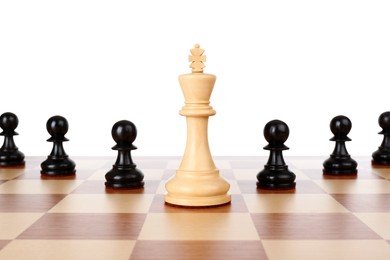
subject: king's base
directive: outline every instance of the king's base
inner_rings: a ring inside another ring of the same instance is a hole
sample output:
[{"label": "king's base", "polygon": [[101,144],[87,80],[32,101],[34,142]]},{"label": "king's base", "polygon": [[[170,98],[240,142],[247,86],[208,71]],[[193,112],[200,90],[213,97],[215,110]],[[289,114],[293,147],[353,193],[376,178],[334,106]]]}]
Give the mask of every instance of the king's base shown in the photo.
[{"label": "king's base", "polygon": [[169,194],[165,195],[165,201],[166,203],[178,206],[191,207],[202,207],[219,206],[227,204],[231,202],[231,196],[227,194],[218,196],[206,197],[176,197]]},{"label": "king's base", "polygon": [[204,171],[190,171],[178,170],[175,176],[166,183],[166,189],[168,193],[165,196],[165,202],[174,205],[192,207],[199,207],[216,206],[226,204],[231,201],[231,197],[228,193],[230,186],[228,182],[219,175],[219,171],[215,169],[216,170]]}]

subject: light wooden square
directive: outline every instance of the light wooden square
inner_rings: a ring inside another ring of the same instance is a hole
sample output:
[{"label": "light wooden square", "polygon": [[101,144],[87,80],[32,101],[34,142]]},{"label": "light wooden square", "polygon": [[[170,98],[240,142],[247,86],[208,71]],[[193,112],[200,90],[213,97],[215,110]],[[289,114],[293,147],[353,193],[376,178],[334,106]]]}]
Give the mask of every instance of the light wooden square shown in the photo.
[{"label": "light wooden square", "polygon": [[0,253],[0,259],[16,259],[20,260],[43,259],[67,260],[72,259],[85,259],[104,260],[109,259],[122,260],[129,259],[135,244],[135,240],[14,240],[3,249]]},{"label": "light wooden square", "polygon": [[67,194],[74,190],[78,186],[84,181],[77,180],[12,180],[7,182],[0,185],[0,194]]},{"label": "light wooden square", "polygon": [[363,194],[386,193],[390,193],[390,182],[386,180],[366,179],[358,180],[360,179],[343,180],[345,179],[338,179],[336,180],[314,180],[314,182],[328,193],[350,193]]},{"label": "light wooden square", "polygon": [[70,194],[61,201],[48,212],[53,213],[144,213],[148,212],[154,196],[153,194]]},{"label": "light wooden square", "polygon": [[25,173],[25,169],[21,168],[21,169],[2,168],[0,168],[0,180],[10,180],[15,178]]},{"label": "light wooden square", "polygon": [[244,194],[243,196],[250,213],[337,213],[347,212],[349,211],[345,208],[333,198],[329,195],[325,194]]},{"label": "light wooden square", "polygon": [[246,213],[198,213],[194,214],[188,213],[174,213],[170,214],[154,213],[148,214],[139,236],[139,240],[259,240],[259,237],[251,219],[250,214]]},{"label": "light wooden square", "polygon": [[0,213],[0,239],[14,239],[32,224],[37,220],[45,214],[42,213]]},{"label": "light wooden square", "polygon": [[383,240],[262,240],[262,242],[269,260],[278,260],[282,259],[295,260],[309,259],[314,260],[347,260],[345,259],[362,260],[374,259],[377,260],[386,260],[390,259],[390,248],[387,242]]},{"label": "light wooden square", "polygon": [[390,240],[390,213],[386,213],[374,212],[372,213],[355,213],[356,216],[373,230],[382,237],[387,240]]}]

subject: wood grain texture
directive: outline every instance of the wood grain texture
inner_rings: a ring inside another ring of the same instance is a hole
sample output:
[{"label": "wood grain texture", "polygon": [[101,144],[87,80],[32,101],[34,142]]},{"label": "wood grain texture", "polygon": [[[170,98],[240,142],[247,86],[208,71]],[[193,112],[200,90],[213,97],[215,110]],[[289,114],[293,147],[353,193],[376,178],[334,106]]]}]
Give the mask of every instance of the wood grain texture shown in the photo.
[{"label": "wood grain texture", "polygon": [[221,260],[252,259],[266,259],[266,254],[261,243],[258,241],[137,241],[132,255],[132,259],[160,259],[163,251],[164,253],[164,259],[206,259]]},{"label": "wood grain texture", "polygon": [[146,216],[146,214],[126,214],[122,213],[110,214],[78,214],[74,213],[70,214],[62,213],[48,213],[37,221],[22,234],[20,235],[19,239],[103,239],[113,240],[130,239],[136,239],[141,229]]},{"label": "wood grain texture", "polygon": [[390,170],[386,168],[372,168],[369,157],[356,157],[360,166],[357,178],[328,178],[322,174],[322,157],[285,157],[286,161],[297,176],[295,191],[274,192],[258,190],[256,186],[256,175],[267,158],[263,157],[214,157],[213,159],[221,174],[231,185],[231,203],[226,205],[200,208],[174,206],[164,203],[165,183],[175,174],[181,157],[136,157],[137,165],[145,174],[145,185],[143,189],[127,190],[106,190],[104,175],[112,166],[113,157],[74,157],[79,168],[78,173],[73,179],[66,178],[46,179],[40,177],[40,162],[44,157],[27,157],[25,169],[0,169],[0,259],[144,259],[277,259],[301,260],[314,258],[319,260],[340,259],[368,259],[383,260],[390,260],[389,197]]},{"label": "wood grain texture", "polygon": [[260,236],[264,239],[349,239],[380,239],[380,237],[352,214],[348,213],[338,213],[310,214],[294,213],[296,214],[278,213],[261,214],[251,213],[252,219]]}]

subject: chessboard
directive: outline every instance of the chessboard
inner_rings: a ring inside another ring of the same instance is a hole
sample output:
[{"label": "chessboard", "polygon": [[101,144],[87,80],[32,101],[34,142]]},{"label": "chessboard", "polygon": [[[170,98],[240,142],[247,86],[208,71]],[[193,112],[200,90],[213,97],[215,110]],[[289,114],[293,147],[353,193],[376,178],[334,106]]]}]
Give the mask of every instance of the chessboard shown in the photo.
[{"label": "chessboard", "polygon": [[322,164],[326,157],[286,157],[285,161],[297,177],[295,190],[275,191],[258,190],[256,186],[256,175],[266,163],[267,157],[213,157],[220,174],[230,183],[231,203],[224,206],[196,208],[174,206],[164,203],[165,183],[175,172],[181,161],[181,157],[133,157],[134,161],[145,176],[145,188],[130,190],[114,190],[105,188],[105,173],[110,170],[115,161],[115,157],[73,157],[77,171],[75,177],[43,177],[40,173],[40,164],[46,157],[26,157],[26,165],[22,168],[0,168],[0,259],[184,259],[333,259],[390,259],[390,168],[373,168],[369,157],[353,157],[358,163],[358,175],[354,177],[327,177],[322,174]]}]

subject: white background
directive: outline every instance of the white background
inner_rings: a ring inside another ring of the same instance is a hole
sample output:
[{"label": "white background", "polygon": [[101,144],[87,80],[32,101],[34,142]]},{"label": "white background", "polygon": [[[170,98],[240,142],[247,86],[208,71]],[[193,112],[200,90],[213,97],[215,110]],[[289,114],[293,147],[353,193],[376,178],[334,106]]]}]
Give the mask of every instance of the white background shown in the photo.
[{"label": "white background", "polygon": [[189,50],[197,42],[206,50],[207,62],[205,72],[217,75],[217,80],[210,103],[218,113],[209,121],[209,140],[212,155],[266,155],[263,128],[268,121],[279,118],[290,126],[290,136],[286,143],[290,148],[284,155],[329,155],[334,148],[328,123],[335,115],[347,115],[354,124],[349,136],[353,140],[346,145],[351,155],[370,155],[381,143],[383,137],[379,133],[378,117],[381,113],[390,110],[390,1],[297,0],[281,1],[169,1],[148,0],[136,1],[94,0],[40,1],[3,1],[0,6],[0,113],[9,111],[18,114],[19,122],[15,139],[18,148],[27,155],[48,155],[52,146],[47,141],[46,120],[56,114],[67,117],[70,125],[65,149],[69,155],[114,155],[111,128],[116,121],[126,119],[136,123],[139,134],[134,144],[140,148],[132,155],[182,155],[185,147],[186,131],[185,118],[177,114],[185,102],[177,79],[178,75],[190,72],[188,60]]}]

